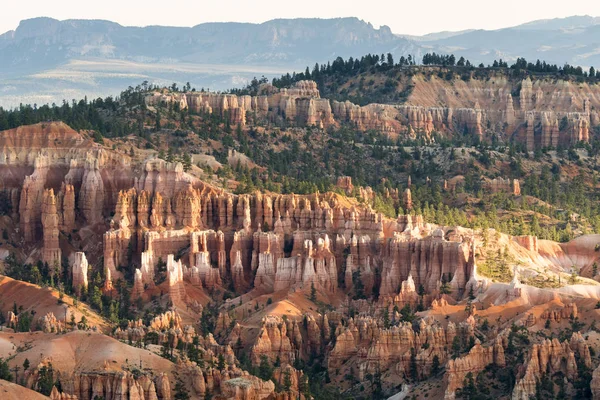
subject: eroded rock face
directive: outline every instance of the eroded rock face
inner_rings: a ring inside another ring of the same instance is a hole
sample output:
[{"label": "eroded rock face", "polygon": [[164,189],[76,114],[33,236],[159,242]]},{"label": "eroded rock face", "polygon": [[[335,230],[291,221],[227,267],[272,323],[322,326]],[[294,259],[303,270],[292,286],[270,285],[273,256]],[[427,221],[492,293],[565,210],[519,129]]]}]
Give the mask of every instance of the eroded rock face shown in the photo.
[{"label": "eroded rock face", "polygon": [[469,324],[462,324],[458,327],[450,322],[446,328],[436,323],[428,323],[423,320],[419,323],[419,329],[415,330],[410,323],[398,321],[400,317],[392,314],[389,320],[396,325],[387,329],[380,326],[375,318],[363,317],[349,320],[347,325],[344,329],[336,328],[336,334],[335,345],[328,355],[328,367],[331,373],[341,368],[351,359],[357,360],[357,367],[361,374],[374,373],[379,370],[394,368],[396,372],[402,376],[410,376],[410,356],[414,353],[418,376],[430,376],[433,358],[437,358],[438,366],[443,364],[449,359],[449,350],[456,335],[461,335],[466,338],[473,336],[473,331]]},{"label": "eroded rock face", "polygon": [[259,378],[248,374],[242,376],[221,381],[221,398],[226,399],[245,400],[264,399],[271,395],[274,391],[275,387],[274,383],[270,381],[263,381]]},{"label": "eroded rock face", "polygon": [[323,128],[335,124],[329,100],[320,98],[316,83],[312,81],[299,81],[290,89],[278,89],[269,85],[262,86],[261,92],[265,93],[258,96],[241,96],[203,92],[191,92],[184,94],[172,93],[165,91],[152,93],[145,98],[146,104],[150,106],[164,106],[175,103],[180,109],[189,109],[197,113],[215,113],[223,117],[227,116],[231,124],[244,126],[250,117],[257,118],[283,119],[297,124],[301,126],[317,126]]},{"label": "eroded rock face", "polygon": [[[136,180],[137,188],[119,192],[110,231],[104,234],[104,263],[113,278],[120,276],[116,266],[125,265],[127,254],[137,241],[141,264],[135,295],[139,295],[141,286],[153,286],[157,264],[185,249],[186,255],[180,260],[181,270],[172,263],[169,274],[173,297],[185,302],[183,282],[212,290],[230,281],[239,292],[253,287],[267,293],[298,288],[314,288],[335,294],[342,278],[345,292],[353,291],[353,280],[358,273],[367,295],[378,289],[382,295],[394,297],[400,294],[400,284],[411,276],[416,287],[434,295],[441,284],[442,276],[449,277],[456,296],[461,296],[473,271],[473,254],[469,236],[452,234],[447,240],[444,229],[432,229],[424,224],[421,217],[401,216],[395,221],[387,220],[367,206],[341,206],[336,195],[277,195],[257,194],[236,196],[216,190],[165,164],[146,163],[146,177]],[[405,302],[414,295],[404,290]],[[384,279],[376,279],[377,269]]]},{"label": "eroded rock face", "polygon": [[81,187],[79,194],[79,207],[83,214],[87,223],[92,224],[100,222],[102,218],[102,214],[104,207],[104,187],[103,180],[100,173],[100,164],[98,158],[88,157],[85,161]]},{"label": "eroded rock face", "polygon": [[[189,365],[190,383],[198,397],[210,393],[225,398],[260,398],[274,395],[272,384],[244,374],[234,368],[236,352],[246,351],[255,365],[263,358],[283,364],[274,377],[280,384],[284,374],[290,373],[293,390],[283,396],[296,398],[300,374],[289,369],[296,358],[308,359],[311,354],[325,354],[330,373],[356,373],[360,380],[381,370],[389,370],[400,377],[409,377],[414,357],[418,377],[430,376],[436,356],[440,366],[446,364],[446,397],[451,399],[469,372],[475,375],[491,364],[504,365],[505,337],[483,344],[476,342],[467,355],[450,361],[449,352],[455,338],[474,338],[476,328],[472,311],[461,324],[425,317],[413,323],[403,321],[399,308],[426,304],[438,311],[467,299],[466,292],[480,284],[476,275],[474,231],[456,227],[441,227],[425,224],[421,216],[403,215],[392,221],[368,207],[332,194],[294,195],[255,194],[237,196],[209,186],[182,171],[181,165],[149,160],[138,177],[116,184],[101,173],[112,156],[86,149],[84,164],[76,151],[62,174],[43,174],[44,162],[38,157],[37,166],[28,165],[27,192],[22,196],[23,230],[35,238],[41,225],[44,258],[60,260],[59,230],[92,225],[100,228],[108,215],[105,208],[111,204],[115,212],[103,242],[105,278],[104,294],[112,294],[112,282],[122,278],[118,268],[133,260],[141,267],[135,270],[131,300],[147,299],[159,291],[154,287],[159,259],[166,263],[166,281],[160,289],[179,310],[192,305],[189,295],[226,289],[249,296],[239,296],[240,307],[248,297],[272,296],[276,301],[297,291],[304,296],[314,287],[320,300],[306,298],[308,312],[288,318],[267,315],[250,335],[235,319],[235,307],[220,310],[215,335],[220,345],[211,334],[198,339],[204,361],[215,365],[222,355],[228,367],[220,371]],[[170,398],[168,378],[109,373],[95,375],[91,372],[63,378],[67,392],[54,394],[55,398],[70,396],[127,396],[140,399]],[[581,336],[573,335],[569,343],[542,342],[532,349],[515,389],[515,399],[528,398],[548,363],[571,379],[577,375],[575,355],[591,369],[590,349]],[[114,334],[120,339],[141,343],[149,333],[156,334],[158,344],[194,343],[196,329],[183,323],[177,312],[167,312],[146,324],[136,320]],[[71,263],[73,286],[78,291],[87,286],[88,263],[84,253],[75,253]],[[506,242],[533,256],[551,257],[534,236],[509,237]],[[579,316],[575,303],[544,311],[539,318],[555,322]],[[526,288],[516,278],[505,290],[512,301],[526,299]],[[311,308],[323,298],[339,299],[341,311],[327,312]],[[40,320],[44,332],[55,332],[64,329],[51,312]],[[498,180],[491,186],[518,195],[518,182]],[[377,293],[379,301],[348,300],[362,289],[364,297]],[[43,190],[39,220],[34,209],[40,186]],[[531,313],[523,319],[526,326],[534,326],[538,321]],[[362,199],[372,198],[372,192],[362,188],[358,191]],[[567,254],[575,243],[555,246]],[[442,295],[440,288],[444,280],[452,293]],[[19,316],[9,314],[9,325],[16,326]],[[311,93],[311,87],[298,89],[300,93]],[[436,118],[421,123],[424,130]],[[349,188],[352,183],[342,180],[341,185]],[[48,185],[61,188],[58,194]],[[192,309],[198,315],[202,307]]]},{"label": "eroded rock face", "polygon": [[73,287],[80,296],[81,291],[87,289],[88,285],[88,262],[84,252],[78,252],[74,254],[73,260],[71,265],[72,273],[72,283]]},{"label": "eroded rock face", "polygon": [[43,208],[44,198],[44,188],[46,184],[46,177],[48,172],[49,164],[48,156],[40,155],[34,160],[34,170],[32,174],[25,177],[22,186],[19,207],[20,224],[24,237],[26,241],[31,241],[35,240],[41,223],[41,213]]},{"label": "eroded rock face", "polygon": [[492,193],[504,192],[510,194],[514,196],[521,196],[520,183],[517,179],[512,179],[494,178],[496,179],[488,180],[483,182],[485,188]]},{"label": "eroded rock face", "polygon": [[[154,158],[143,162],[141,172],[134,173],[128,157],[102,148],[61,124],[50,124],[24,130],[3,132],[0,141],[6,149],[6,164],[0,164],[0,169],[22,167],[21,178],[12,173],[15,190],[22,184],[19,205],[20,224],[26,241],[44,236],[44,260],[50,263],[60,262],[59,231],[69,236],[77,227],[102,224],[113,211],[113,217],[103,239],[105,293],[111,292],[112,283],[123,276],[118,269],[133,260],[140,268],[135,274],[133,296],[143,297],[145,288],[153,288],[157,264],[189,246],[188,254],[176,262],[169,263],[167,271],[170,295],[178,302],[186,303],[185,283],[212,290],[230,282],[239,293],[253,287],[268,292],[313,287],[325,293],[337,293],[340,281],[345,283],[344,291],[351,292],[354,274],[360,273],[367,295],[380,288],[382,282],[376,278],[376,271],[382,271],[388,279],[384,293],[397,296],[399,285],[411,274],[417,288],[422,284],[428,291],[438,289],[441,269],[455,276],[455,287],[462,288],[469,276],[469,255],[459,243],[442,241],[438,247],[416,243],[436,241],[417,218],[403,217],[396,221],[387,220],[367,206],[349,205],[332,194],[290,195],[253,194],[237,196],[212,187],[185,173],[181,164],[171,164]],[[391,251],[399,239],[394,239],[391,247],[384,243],[397,234],[405,235],[406,246],[427,247],[432,255],[444,247],[443,258],[432,261],[425,276],[414,269],[398,269],[399,261],[389,270],[385,270],[390,261],[404,257]],[[267,90],[274,105],[294,98],[320,100],[314,83],[304,82],[289,90]],[[76,286],[86,286],[81,259],[71,267]],[[258,107],[259,102],[245,99],[242,107]],[[325,121],[326,108],[314,110]],[[371,194],[363,188],[361,196],[368,200]],[[43,135],[54,137],[54,143],[47,142]],[[17,135],[26,135],[19,143]]]},{"label": "eroded rock face", "polygon": [[574,333],[570,341],[559,342],[556,338],[551,340],[547,339],[541,343],[533,345],[531,351],[523,376],[518,379],[512,395],[512,400],[526,400],[535,395],[537,382],[541,379],[542,375],[548,373],[554,374],[560,372],[564,374],[568,379],[572,380],[577,376],[578,370],[575,354],[577,353],[587,367],[591,366],[591,359],[589,355],[589,348],[579,333]]},{"label": "eroded rock face", "polygon": [[[196,335],[196,331],[194,327],[190,325],[184,325],[181,317],[178,312],[174,311],[167,311],[154,317],[146,326],[142,320],[129,321],[127,328],[123,329],[117,328],[114,335],[119,339],[130,341],[134,343],[141,343],[148,334],[156,335],[157,344],[162,344],[170,341],[170,345],[176,347],[179,342],[188,343],[192,343]],[[214,340],[202,338],[200,344],[209,344],[208,349],[217,344]],[[220,351],[224,353],[224,349]]]},{"label": "eroded rock face", "polygon": [[57,333],[62,331],[65,329],[64,322],[59,321],[54,314],[50,312],[41,318],[40,323],[42,331],[46,333]]},{"label": "eroded rock face", "polygon": [[59,269],[61,262],[61,252],[59,244],[59,218],[57,210],[56,198],[53,189],[46,189],[43,195],[42,214],[43,238],[43,249],[42,260],[55,270]]},{"label": "eroded rock face", "polygon": [[494,364],[500,367],[505,367],[505,359],[503,343],[503,339],[499,335],[494,345],[486,348],[482,347],[480,341],[476,340],[475,345],[466,356],[448,361],[446,368],[446,373],[444,377],[446,384],[445,399],[454,399],[456,390],[462,387],[467,374],[471,373],[475,376],[489,365]]},{"label": "eroded rock face", "polygon": [[167,257],[167,280],[169,288],[169,295],[173,303],[180,303],[184,301],[186,296],[185,289],[183,282],[183,270],[181,260],[177,261],[174,260],[174,256],[172,254]]},{"label": "eroded rock face", "polygon": [[[26,243],[36,243],[43,235],[43,226],[42,215],[46,206],[50,208],[47,219],[52,226],[49,230],[63,231],[67,234],[71,233],[79,224],[100,222],[105,211],[114,209],[116,199],[113,190],[132,185],[129,157],[105,150],[99,145],[81,135],[62,123],[53,122],[24,126],[16,129],[0,132],[0,173],[2,177],[3,190],[9,191],[13,207],[14,216],[19,219],[19,225]],[[81,220],[77,221],[76,209],[80,210]],[[44,191],[52,189],[52,196]],[[79,202],[75,205],[76,193]],[[108,185],[112,190],[103,189]],[[56,256],[48,253],[49,258]]]},{"label": "eroded rock face", "polygon": [[559,322],[566,319],[574,319],[578,317],[578,311],[576,303],[571,303],[559,308],[555,308],[549,309],[543,312],[540,318],[543,320],[549,320],[552,322]]},{"label": "eroded rock face", "polygon": [[410,231],[400,234],[396,233],[390,243],[386,257],[389,262],[384,263],[382,276],[385,283],[382,288],[385,295],[397,293],[401,282],[407,279],[410,275],[417,287],[422,286],[427,293],[435,292],[439,287],[443,275],[452,277],[451,284],[458,290],[464,289],[473,270],[474,256],[469,238],[455,238],[446,241],[443,230],[437,229],[431,235],[419,240],[415,240]]},{"label": "eroded rock face", "polygon": [[282,362],[287,363],[293,363],[295,356],[290,339],[287,335],[287,328],[286,324],[281,318],[274,316],[268,316],[263,319],[261,329],[257,339],[250,352],[252,363],[259,364],[262,356],[266,356],[271,363],[278,359]]},{"label": "eroded rock face", "polygon": [[[251,114],[254,118],[269,119],[273,121],[286,120],[301,126],[315,126],[325,128],[342,124],[349,124],[362,131],[375,130],[393,136],[401,135],[414,138],[420,135],[431,141],[431,133],[466,133],[485,138],[493,133],[503,132],[504,138],[517,137],[530,151],[541,148],[564,146],[582,141],[589,142],[589,130],[599,119],[598,88],[560,80],[556,81],[541,79],[533,81],[528,78],[518,81],[499,76],[484,80],[473,78],[467,82],[459,80],[448,82],[434,75],[426,78],[418,74],[411,78],[412,91],[405,105],[369,104],[361,107],[348,101],[342,102],[321,99],[315,81],[299,81],[290,89],[278,89],[266,84],[261,89],[261,95],[255,97],[199,92],[183,94],[179,93],[157,92],[146,97],[146,103],[150,106],[176,104],[182,109],[189,108],[196,112],[217,113],[222,116],[227,115],[231,124],[245,124]],[[512,93],[519,91],[519,96],[513,98]]]},{"label": "eroded rock face", "polygon": [[55,397],[50,396],[53,399],[69,399],[92,400],[96,398],[117,399],[158,400],[171,400],[172,398],[169,380],[162,375],[153,378],[146,375],[142,375],[136,378],[131,372],[90,372],[75,374],[71,377],[61,379],[60,381],[63,392],[53,391]]}]

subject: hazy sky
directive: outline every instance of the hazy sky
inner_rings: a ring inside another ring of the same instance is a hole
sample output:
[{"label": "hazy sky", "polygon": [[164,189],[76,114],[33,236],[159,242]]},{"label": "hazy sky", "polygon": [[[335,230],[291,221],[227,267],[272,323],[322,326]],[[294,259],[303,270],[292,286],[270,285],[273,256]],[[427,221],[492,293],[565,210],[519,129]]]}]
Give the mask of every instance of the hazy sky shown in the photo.
[{"label": "hazy sky", "polygon": [[276,18],[318,17],[324,18],[354,16],[369,22],[376,26],[389,25],[394,33],[421,34],[446,30],[459,30],[472,28],[495,29],[515,25],[533,20],[578,15],[600,16],[600,2],[592,0],[575,1],[566,3],[556,0],[507,0],[500,2],[492,2],[484,0],[366,0],[362,1],[354,0],[195,0],[109,0],[93,1],[71,0],[13,0],[3,8],[0,18],[0,32],[15,29],[21,19],[44,16],[60,19],[106,19],[125,25],[143,26],[152,25],[191,26],[205,22],[235,21],[240,22],[262,22]]}]

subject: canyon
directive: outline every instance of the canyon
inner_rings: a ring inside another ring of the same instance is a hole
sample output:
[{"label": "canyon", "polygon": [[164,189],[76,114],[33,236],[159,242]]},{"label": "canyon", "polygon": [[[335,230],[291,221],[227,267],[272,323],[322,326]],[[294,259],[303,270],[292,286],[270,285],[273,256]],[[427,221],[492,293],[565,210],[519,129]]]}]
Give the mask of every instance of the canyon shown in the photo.
[{"label": "canyon", "polygon": [[[370,206],[374,195],[371,188],[356,187],[348,176],[337,179],[340,193],[359,193],[356,198],[335,192],[304,194],[281,194],[265,191],[239,195],[203,180],[177,162],[168,162],[153,155],[143,158],[94,142],[88,133],[74,131],[63,123],[49,122],[0,132],[1,195],[11,206],[2,223],[20,238],[12,250],[31,262],[41,261],[55,277],[66,271],[73,290],[71,295],[4,277],[0,282],[1,310],[7,316],[6,331],[0,332],[0,356],[13,358],[10,365],[22,365],[26,357],[33,365],[21,374],[25,388],[39,389],[40,376],[52,365],[57,384],[49,395],[53,399],[172,399],[178,386],[199,398],[272,399],[309,398],[302,364],[318,358],[334,384],[346,390],[377,378],[388,393],[404,383],[437,379],[440,383],[439,398],[455,399],[469,378],[492,368],[504,368],[514,360],[514,343],[525,331],[541,333],[523,348],[524,365],[516,373],[512,399],[529,399],[546,373],[565,375],[564,391],[574,393],[577,380],[588,373],[592,378],[587,388],[598,397],[599,339],[596,330],[573,331],[567,339],[545,338],[546,325],[567,329],[573,321],[593,321],[599,311],[593,307],[600,294],[593,267],[600,257],[598,235],[585,235],[563,244],[527,235],[513,236],[493,230],[436,225],[413,213],[388,218]],[[199,112],[227,114],[231,123],[243,125],[248,114],[301,120],[304,125],[332,126],[339,123],[339,108],[320,98],[315,83],[307,82],[258,98],[202,93],[150,94],[145,103],[152,107],[177,101],[180,108],[195,107]],[[99,289],[106,300],[117,299],[146,310],[159,305],[164,308],[150,319],[139,317],[116,326],[77,301]],[[510,263],[510,280],[492,279],[479,271],[498,249]],[[500,178],[483,182],[490,191],[522,196],[519,181]],[[522,283],[541,276],[549,282],[565,280],[576,266],[581,282],[552,289]],[[411,211],[411,182],[402,194],[387,190],[388,199]],[[31,333],[16,332],[29,311],[34,311]],[[271,365],[270,379],[263,379],[242,368],[260,368]],[[201,321],[214,312],[214,329],[207,333]],[[399,130],[409,128],[419,117],[404,124],[392,118]],[[576,118],[598,118],[588,110]],[[528,112],[544,106],[525,105]],[[189,354],[201,354],[192,362]]]}]

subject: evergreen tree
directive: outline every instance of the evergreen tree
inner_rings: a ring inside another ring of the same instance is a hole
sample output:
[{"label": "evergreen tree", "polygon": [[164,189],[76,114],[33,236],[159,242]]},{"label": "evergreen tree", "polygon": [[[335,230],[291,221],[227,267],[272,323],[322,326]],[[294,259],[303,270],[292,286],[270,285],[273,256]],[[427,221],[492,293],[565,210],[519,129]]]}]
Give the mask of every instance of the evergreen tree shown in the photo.
[{"label": "evergreen tree", "polygon": [[356,299],[365,299],[366,297],[364,291],[364,285],[361,278],[361,274],[360,269],[358,269],[352,273],[352,278],[354,289],[354,294],[353,298]]},{"label": "evergreen tree", "polygon": [[48,366],[44,366],[40,368],[39,373],[37,384],[37,391],[44,395],[49,396],[55,383],[54,380],[53,368],[51,363],[49,363]]},{"label": "evergreen tree", "polygon": [[182,161],[183,167],[186,172],[190,170],[192,166],[192,159],[189,153],[185,152],[183,155]]},{"label": "evergreen tree", "polygon": [[190,396],[188,391],[183,382],[182,382],[179,378],[176,383],[175,388],[174,399],[177,400],[189,400]]},{"label": "evergreen tree", "polygon": [[431,374],[432,376],[437,374],[439,371],[440,367],[440,363],[438,355],[434,355],[432,362],[431,370]]},{"label": "evergreen tree", "polygon": [[10,373],[10,369],[7,361],[2,358],[0,358],[0,378],[1,380],[12,381],[12,374]]},{"label": "evergreen tree", "polygon": [[260,358],[260,362],[258,372],[258,376],[262,379],[266,381],[270,380],[272,379],[273,369],[268,359],[264,354]]},{"label": "evergreen tree", "polygon": [[286,369],[284,372],[284,377],[283,384],[285,392],[290,391],[292,384],[290,371]]},{"label": "evergreen tree", "polygon": [[418,368],[416,360],[416,352],[414,348],[411,348],[410,363],[409,367],[410,369],[410,375],[413,382],[417,382],[418,380]]}]

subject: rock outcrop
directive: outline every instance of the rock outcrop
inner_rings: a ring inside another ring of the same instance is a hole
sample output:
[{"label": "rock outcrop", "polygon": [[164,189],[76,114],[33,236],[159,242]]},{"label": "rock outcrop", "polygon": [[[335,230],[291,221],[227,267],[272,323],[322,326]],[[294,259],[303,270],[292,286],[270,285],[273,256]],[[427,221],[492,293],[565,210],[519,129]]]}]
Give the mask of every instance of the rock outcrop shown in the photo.
[{"label": "rock outcrop", "polygon": [[[229,118],[231,124],[245,125],[250,114],[254,118],[292,122],[300,126],[315,126],[324,128],[348,124],[362,131],[375,130],[393,136],[401,135],[414,138],[419,135],[430,141],[432,132],[448,134],[467,133],[486,139],[500,131],[504,140],[514,137],[521,141],[530,152],[535,149],[562,146],[589,141],[591,125],[600,120],[597,111],[600,107],[598,89],[588,85],[579,86],[575,83],[562,80],[540,79],[533,81],[529,78],[519,81],[500,75],[485,80],[474,77],[468,81],[456,80],[449,82],[435,75],[415,74],[409,82],[410,95],[404,105],[372,104],[360,106],[347,101],[341,102],[322,99],[315,82],[302,80],[289,89],[278,89],[268,85],[262,85],[259,96],[240,96],[202,92],[172,93],[166,90],[146,96],[146,103],[151,106],[177,104],[180,109],[189,108],[195,112],[217,113],[221,116]],[[519,92],[518,96],[513,97],[513,92]],[[554,93],[550,97],[543,93]]]},{"label": "rock outcrop", "polygon": [[[59,392],[56,387],[53,388],[50,398],[56,400],[76,399],[81,400],[91,400],[100,398],[109,399],[167,400],[172,400],[172,395],[169,380],[163,375],[159,375],[155,377],[149,376],[144,374],[136,377],[130,372],[125,371],[121,372],[105,371],[99,372],[87,372],[77,373],[70,377],[60,377],[59,380],[63,392]],[[28,381],[33,380],[38,368],[28,375]]]},{"label": "rock outcrop", "polygon": [[466,356],[448,361],[444,378],[446,385],[445,400],[455,399],[455,393],[457,389],[462,387],[467,374],[471,373],[475,376],[489,365],[494,364],[500,367],[505,367],[505,357],[503,344],[503,340],[499,335],[493,346],[484,348],[478,340],[475,341],[475,345]]},{"label": "rock outcrop", "polygon": [[78,295],[81,295],[82,290],[87,290],[88,284],[88,262],[84,253],[82,252],[78,252],[74,254],[73,259],[71,266],[72,272],[72,285]]},{"label": "rock outcrop", "polygon": [[290,339],[287,334],[287,327],[285,322],[277,316],[266,316],[262,322],[262,326],[255,343],[250,350],[251,359],[254,364],[259,365],[262,356],[266,356],[270,362],[275,362],[277,359],[284,363],[293,363],[295,357],[295,353]]},{"label": "rock outcrop", "polygon": [[535,395],[536,391],[536,385],[544,374],[548,373],[553,374],[561,372],[570,380],[574,379],[578,373],[578,369],[575,354],[577,353],[587,367],[591,366],[591,360],[588,347],[580,334],[574,333],[570,341],[559,342],[559,340],[555,338],[551,340],[547,339],[539,344],[533,344],[527,364],[523,375],[517,381],[512,396],[512,400],[526,400]]},{"label": "rock outcrop", "polygon": [[59,220],[56,201],[53,189],[44,190],[42,208],[42,217],[41,215],[43,230],[43,249],[42,260],[50,266],[55,271],[59,270],[61,263],[61,252],[59,244]]}]

